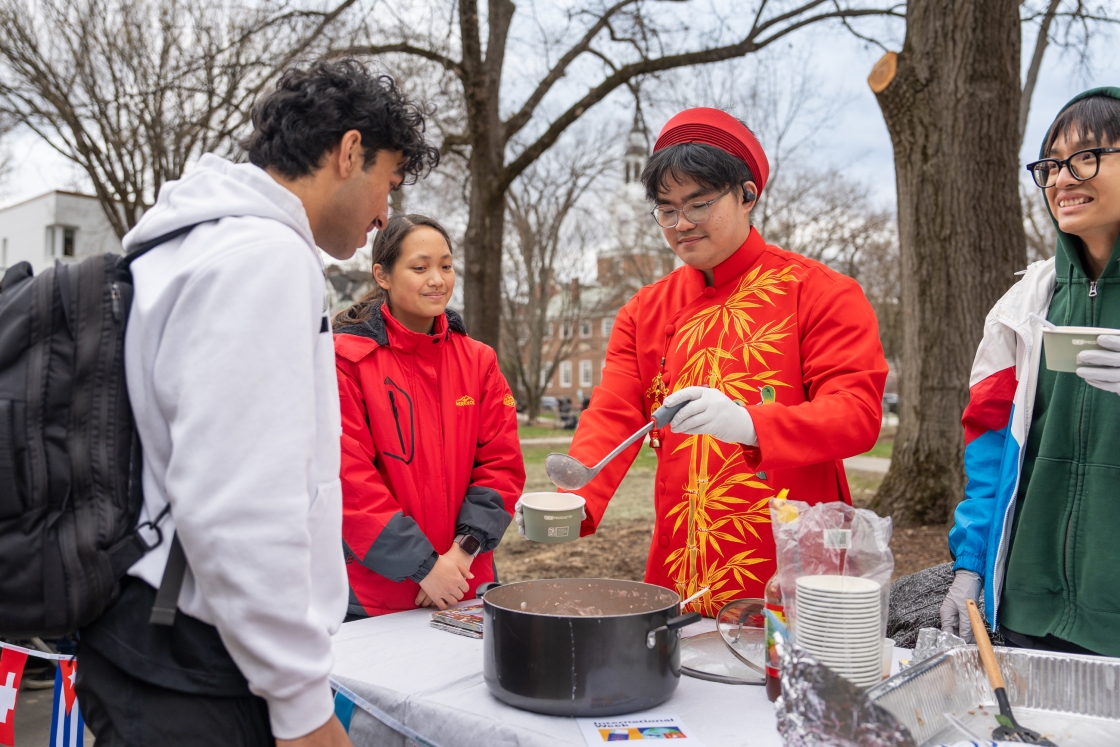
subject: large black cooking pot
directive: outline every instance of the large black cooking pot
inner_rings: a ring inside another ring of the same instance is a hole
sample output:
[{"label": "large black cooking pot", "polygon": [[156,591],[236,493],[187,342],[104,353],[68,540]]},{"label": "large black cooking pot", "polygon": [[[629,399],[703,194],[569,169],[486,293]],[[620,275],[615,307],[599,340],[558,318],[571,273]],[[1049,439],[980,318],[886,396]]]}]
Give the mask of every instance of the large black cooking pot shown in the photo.
[{"label": "large black cooking pot", "polygon": [[493,695],[512,706],[545,714],[567,716],[607,716],[638,711],[658,705],[671,697],[680,679],[679,628],[702,619],[698,613],[679,615],[679,595],[662,587],[637,582],[601,579],[551,579],[521,582],[491,588],[484,594],[484,678]]}]

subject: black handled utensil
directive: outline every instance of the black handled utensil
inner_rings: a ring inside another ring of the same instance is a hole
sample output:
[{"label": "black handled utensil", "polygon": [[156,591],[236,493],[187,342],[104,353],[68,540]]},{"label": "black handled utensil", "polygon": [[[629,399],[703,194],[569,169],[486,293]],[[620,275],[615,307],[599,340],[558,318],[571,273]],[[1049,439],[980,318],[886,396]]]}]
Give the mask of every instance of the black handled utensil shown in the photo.
[{"label": "black handled utensil", "polygon": [[659,633],[675,631],[700,621],[704,618],[700,613],[693,612],[689,612],[670,619],[664,625],[651,630],[647,633],[646,642],[647,649],[653,649],[656,645],[656,638]]},{"label": "black handled utensil", "polygon": [[1058,747],[1055,743],[1041,736],[1036,732],[1020,725],[1014,718],[1003,680],[984,622],[974,601],[969,599],[967,603],[968,612],[980,657],[992,686],[1001,714],[996,718],[1001,724],[993,731],[992,738],[997,741],[1015,742],[1039,745],[1046,747]]},{"label": "black handled utensil", "polygon": [[655,425],[659,428],[663,428],[670,423],[680,409],[690,401],[687,400],[671,407],[662,406],[652,413],[651,421],[623,442],[593,467],[587,467],[577,459],[567,454],[552,453],[547,456],[545,462],[546,474],[555,486],[568,490],[576,490],[588,484],[604,466],[628,447],[651,431]]}]

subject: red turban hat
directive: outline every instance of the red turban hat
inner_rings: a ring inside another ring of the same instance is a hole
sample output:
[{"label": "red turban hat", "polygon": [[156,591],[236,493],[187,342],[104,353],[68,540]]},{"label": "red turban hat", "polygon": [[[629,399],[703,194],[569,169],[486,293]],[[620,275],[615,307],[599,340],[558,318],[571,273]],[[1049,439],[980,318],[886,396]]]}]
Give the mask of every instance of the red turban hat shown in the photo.
[{"label": "red turban hat", "polygon": [[682,111],[670,119],[663,128],[654,146],[654,152],[676,144],[692,142],[714,146],[747,163],[760,193],[764,187],[769,175],[769,164],[761,145],[751,132],[735,118],[723,111],[712,108],[699,107]]}]

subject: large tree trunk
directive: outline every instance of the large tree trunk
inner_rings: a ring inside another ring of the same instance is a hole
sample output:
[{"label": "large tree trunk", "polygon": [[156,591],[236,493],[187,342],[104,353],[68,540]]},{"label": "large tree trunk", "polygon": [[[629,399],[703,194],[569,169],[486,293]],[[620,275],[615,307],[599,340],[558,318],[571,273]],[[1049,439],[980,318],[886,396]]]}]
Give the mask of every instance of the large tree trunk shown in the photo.
[{"label": "large tree trunk", "polygon": [[502,254],[502,243],[504,227],[505,202],[501,194],[495,195],[485,187],[493,180],[485,175],[472,173],[469,217],[464,242],[465,273],[464,296],[464,320],[471,337],[498,350],[500,335],[500,326]]},{"label": "large tree trunk", "polygon": [[1014,272],[1025,265],[1025,241],[1018,187],[1018,147],[1020,39],[1019,0],[910,0],[907,5],[907,29],[902,53],[884,56],[869,78],[893,141],[896,170],[904,343],[901,356],[900,421],[890,470],[881,486],[874,507],[904,525],[945,522],[964,491],[962,412],[968,401],[969,374],[987,312],[1014,281]]},{"label": "large tree trunk", "polygon": [[465,238],[464,318],[470,336],[498,350],[500,344],[502,247],[504,231],[506,185],[499,183],[505,168],[505,148],[507,139],[499,109],[502,76],[507,38],[515,7],[511,0],[487,0],[487,43],[484,51],[481,41],[478,0],[461,0],[459,7],[460,26],[463,43],[464,90],[471,150],[469,163],[470,181],[469,215]]}]

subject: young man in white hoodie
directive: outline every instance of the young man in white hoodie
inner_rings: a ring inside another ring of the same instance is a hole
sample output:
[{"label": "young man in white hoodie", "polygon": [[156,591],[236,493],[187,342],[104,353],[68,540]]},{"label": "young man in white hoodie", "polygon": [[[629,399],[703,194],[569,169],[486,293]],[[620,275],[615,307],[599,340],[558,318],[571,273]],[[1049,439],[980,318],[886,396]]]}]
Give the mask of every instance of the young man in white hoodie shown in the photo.
[{"label": "young man in white hoodie", "polygon": [[[207,154],[183,179],[163,185],[156,202],[124,240],[124,250],[191,225],[194,229],[149,251],[132,265],[135,289],[125,341],[127,384],[143,449],[143,522],[159,520],[164,541],[129,570],[117,603],[81,633],[77,684],[82,711],[100,746],[157,745],[350,745],[334,713],[328,677],[332,664],[330,637],[344,619],[349,597],[341,538],[340,421],[333,344],[320,248],[337,259],[348,259],[387,218],[388,193],[438,163],[438,152],[424,141],[424,116],[387,77],[375,77],[356,61],[340,60],[289,70],[253,110],[254,131],[244,143],[250,163],[235,164]],[[189,565],[172,627],[150,624],[148,619],[168,558],[173,532],[180,540]]]}]

